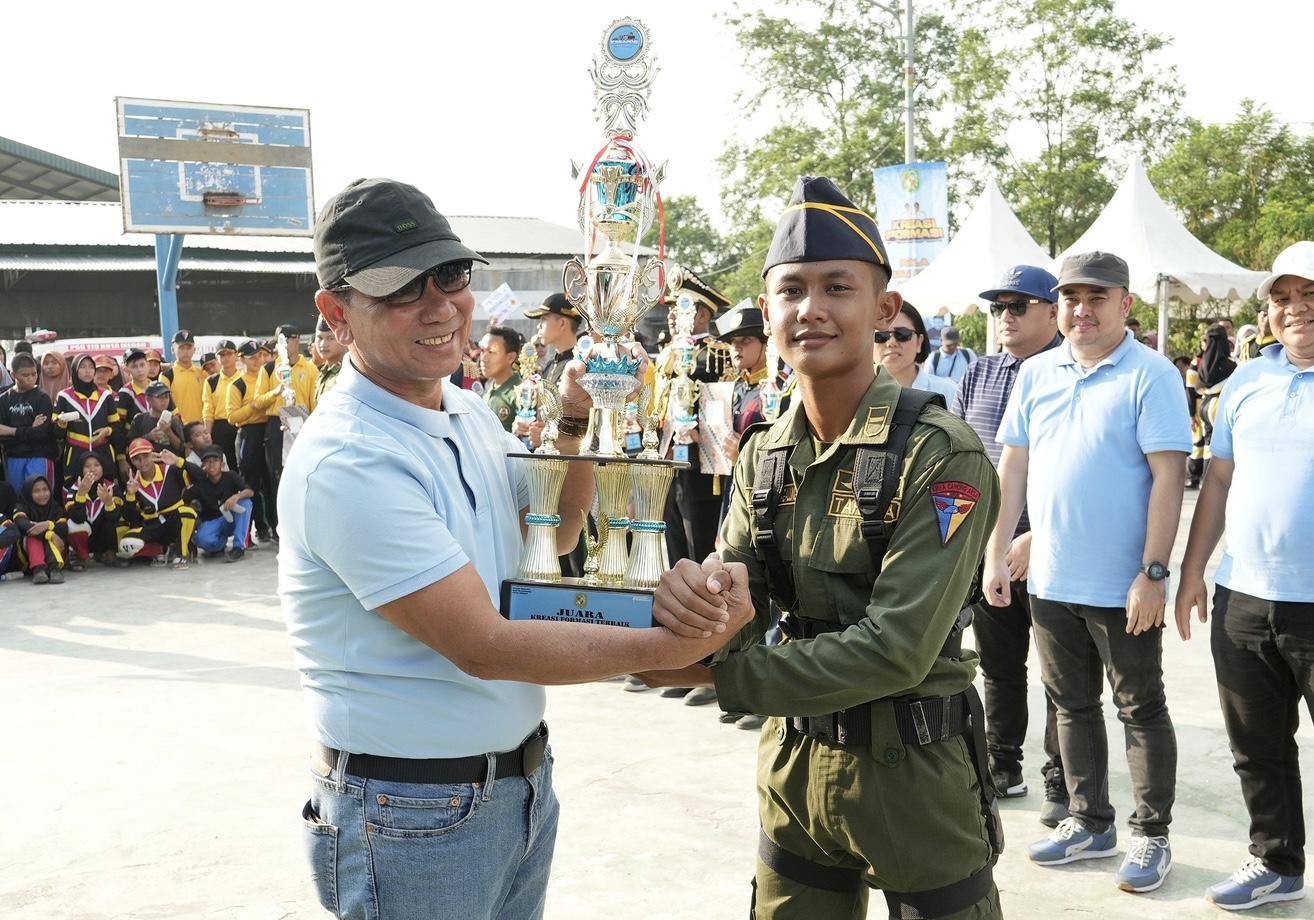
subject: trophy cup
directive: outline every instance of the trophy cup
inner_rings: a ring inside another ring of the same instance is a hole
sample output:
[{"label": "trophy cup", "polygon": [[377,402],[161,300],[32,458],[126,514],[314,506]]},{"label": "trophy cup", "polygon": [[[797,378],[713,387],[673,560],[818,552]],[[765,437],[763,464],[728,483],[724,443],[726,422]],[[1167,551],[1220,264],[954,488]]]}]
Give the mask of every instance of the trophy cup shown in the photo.
[{"label": "trophy cup", "polygon": [[759,396],[761,400],[763,417],[765,421],[771,422],[775,421],[779,414],[782,395],[782,389],[779,384],[779,357],[775,339],[768,332],[766,347],[766,376],[759,387]]},{"label": "trophy cup", "polygon": [[[605,140],[586,168],[574,167],[573,177],[581,180],[579,219],[585,242],[584,258],[571,258],[563,269],[564,294],[586,322],[589,332],[576,343],[587,369],[579,381],[592,399],[587,437],[578,456],[512,454],[544,469],[531,473],[530,532],[517,579],[502,583],[501,613],[513,620],[537,619],[635,627],[652,626],[652,593],[666,568],[663,511],[675,468],[686,465],[658,457],[650,387],[645,387],[640,408],[644,449],[636,458],[625,453],[626,403],[642,361],[631,354],[634,323],[661,299],[666,279],[661,259],[642,257],[640,243],[659,215],[658,190],[666,165],[654,166],[633,142],[637,123],[646,113],[651,81],[656,72],[646,28],[634,19],[615,20],[606,30],[591,71],[595,87],[595,112],[604,124]],[[566,467],[569,462],[592,462],[597,490],[597,540],[584,534],[589,553],[583,580],[562,579],[555,557],[556,510]],[[537,398],[541,405],[560,399],[538,383]],[[544,556],[551,546],[554,556],[550,566]],[[532,418],[536,407],[521,407]],[[628,516],[633,503],[635,520]]]}]

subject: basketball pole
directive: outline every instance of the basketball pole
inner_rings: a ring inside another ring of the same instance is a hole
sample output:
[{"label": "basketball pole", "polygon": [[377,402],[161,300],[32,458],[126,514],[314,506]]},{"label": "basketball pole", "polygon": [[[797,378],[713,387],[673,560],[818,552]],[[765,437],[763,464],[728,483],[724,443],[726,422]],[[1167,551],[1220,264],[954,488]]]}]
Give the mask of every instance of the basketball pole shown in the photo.
[{"label": "basketball pole", "polygon": [[164,361],[174,361],[172,339],[179,327],[177,293],[177,278],[184,238],[183,234],[155,234],[155,246],[157,269],[157,291]]}]

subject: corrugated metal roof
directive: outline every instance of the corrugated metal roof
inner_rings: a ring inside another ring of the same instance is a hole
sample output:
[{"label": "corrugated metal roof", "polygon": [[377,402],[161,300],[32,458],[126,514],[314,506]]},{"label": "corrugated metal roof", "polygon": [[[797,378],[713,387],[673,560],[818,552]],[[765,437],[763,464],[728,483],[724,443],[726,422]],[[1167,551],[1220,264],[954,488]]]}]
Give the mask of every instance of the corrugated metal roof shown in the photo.
[{"label": "corrugated metal roof", "polygon": [[[0,200],[0,246],[153,246],[153,235],[123,232],[121,206],[116,202],[31,201]],[[568,258],[583,249],[583,236],[577,229],[528,217],[450,216],[451,225],[466,245],[490,257],[516,255]],[[209,249],[239,252],[296,253],[312,254],[310,238],[187,234],[183,253],[190,249]]]},{"label": "corrugated metal roof", "polygon": [[47,199],[89,201],[118,201],[118,177],[106,171],[5,138],[0,137],[0,199]]},{"label": "corrugated metal roof", "polygon": [[[156,272],[156,262],[153,255],[140,256],[126,253],[120,257],[68,255],[26,255],[0,252],[0,270],[29,271],[68,271],[87,272],[108,271],[112,272],[145,271]],[[209,271],[284,274],[314,274],[315,266],[312,259],[274,260],[257,258],[237,259],[204,259],[186,257],[185,250],[179,266],[181,271]]]}]

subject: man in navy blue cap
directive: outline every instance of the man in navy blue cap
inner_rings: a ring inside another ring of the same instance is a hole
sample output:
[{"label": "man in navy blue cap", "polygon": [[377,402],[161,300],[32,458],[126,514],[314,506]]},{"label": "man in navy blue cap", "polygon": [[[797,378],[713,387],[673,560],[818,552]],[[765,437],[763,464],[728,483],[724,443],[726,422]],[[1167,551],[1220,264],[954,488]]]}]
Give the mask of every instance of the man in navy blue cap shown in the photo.
[{"label": "man in navy blue cap", "polygon": [[[870,360],[874,331],[889,328],[903,305],[899,293],[887,291],[890,265],[874,221],[826,179],[804,177],[779,222],[764,268],[763,320],[798,382],[790,408],[776,421],[747,431],[734,474],[729,511],[721,532],[721,558],[747,566],[756,618],[710,662],[647,679],[679,686],[714,683],[723,710],[767,714],[758,758],[760,836],[754,898],[758,919],[866,917],[868,888],[883,890],[891,916],[981,920],[1001,916],[992,870],[1000,842],[983,735],[970,737],[984,719],[972,685],[976,654],[962,647],[960,622],[999,500],[997,478],[976,434],[928,391],[906,390]],[[774,601],[786,614],[781,625],[788,640],[774,647],[762,644]]]},{"label": "man in navy blue cap", "polygon": [[[1024,511],[1009,550],[1010,575],[1013,579],[1011,603],[1003,608],[981,603],[974,610],[973,631],[985,688],[986,730],[990,767],[996,787],[1003,797],[1024,797],[1029,790],[1022,771],[1022,750],[1028,726],[1027,669],[1031,622],[1026,580],[1031,542],[1030,524]],[[993,462],[997,464],[1003,447],[995,438],[1018,371],[1026,359],[1057,346],[1062,340],[1057,330],[1057,307],[1052,298],[1057,279],[1043,268],[1022,264],[1007,269],[995,287],[978,295],[987,302],[1003,353],[984,356],[967,369],[958,384],[952,409],[978,433]],[[1042,768],[1046,796],[1039,819],[1051,828],[1067,817],[1068,796],[1061,769],[1053,702],[1046,696],[1045,750],[1048,760]]]}]

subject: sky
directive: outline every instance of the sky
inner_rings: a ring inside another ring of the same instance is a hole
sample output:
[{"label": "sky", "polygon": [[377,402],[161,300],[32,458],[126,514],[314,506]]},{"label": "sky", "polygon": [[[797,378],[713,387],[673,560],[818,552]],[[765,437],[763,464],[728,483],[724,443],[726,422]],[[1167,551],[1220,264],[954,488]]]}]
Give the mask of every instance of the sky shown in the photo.
[{"label": "sky", "polygon": [[[419,4],[389,0],[316,6],[279,0],[184,3],[147,0],[118,7],[75,0],[52,7],[24,3],[7,15],[4,69],[9,78],[0,109],[0,136],[118,173],[115,96],[310,109],[316,202],[361,176],[386,176],[420,185],[445,213],[536,217],[573,226],[578,198],[569,163],[589,160],[603,139],[592,113],[593,89],[588,69],[612,20],[633,13],[648,26],[660,70],[636,141],[652,162],[669,162],[663,196],[694,194],[721,222],[716,157],[735,128],[752,137],[735,97],[752,83],[729,29],[717,15],[732,10],[731,0],[675,0],[634,6],[509,2]],[[1254,97],[1302,134],[1314,130],[1314,103],[1302,49],[1314,29],[1314,4],[1292,0],[1252,0],[1240,6],[1212,0],[1116,0],[1121,15],[1174,41],[1162,61],[1178,66],[1187,113],[1206,122],[1230,121],[1241,98]]]}]

